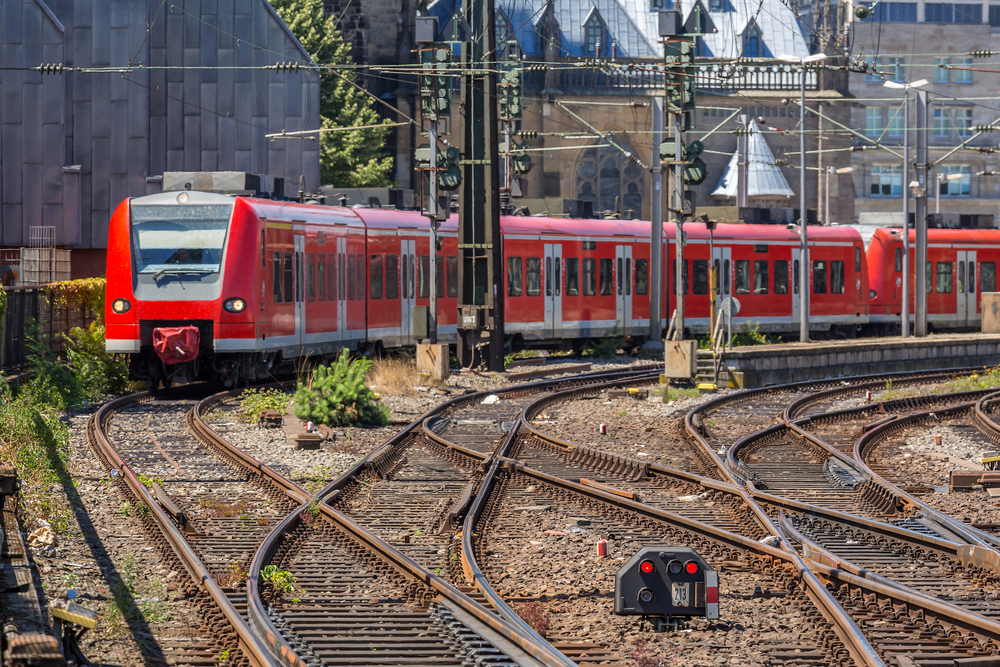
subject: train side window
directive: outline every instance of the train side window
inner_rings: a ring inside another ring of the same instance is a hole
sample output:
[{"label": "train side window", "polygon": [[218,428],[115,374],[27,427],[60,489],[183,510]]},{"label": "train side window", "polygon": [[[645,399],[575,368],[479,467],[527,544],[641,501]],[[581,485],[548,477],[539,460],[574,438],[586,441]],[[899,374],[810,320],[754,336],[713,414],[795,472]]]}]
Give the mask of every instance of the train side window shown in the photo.
[{"label": "train side window", "polygon": [[555,295],[557,296],[561,296],[561,281],[560,268],[561,258],[555,256],[554,261],[554,270],[553,274]]},{"label": "train side window", "polygon": [[784,260],[776,260],[774,263],[774,294],[788,294],[788,261]]},{"label": "train side window", "polygon": [[957,264],[957,273],[956,277],[957,289],[957,293],[962,294],[966,292],[965,271],[965,261],[959,261]]},{"label": "train side window", "polygon": [[754,274],[754,294],[760,294],[764,295],[769,293],[769,279],[768,264],[767,260],[754,260],[754,264],[753,268]]},{"label": "train side window", "polygon": [[937,293],[952,293],[952,262],[937,262]]},{"label": "train side window", "polygon": [[635,295],[647,295],[648,291],[648,260],[644,259],[635,259]]},{"label": "train side window", "polygon": [[625,292],[627,296],[632,294],[631,285],[632,262],[631,258],[625,258]]},{"label": "train side window", "polygon": [[545,288],[546,296],[552,296],[552,257],[545,257]]},{"label": "train side window", "polygon": [[356,287],[355,258],[354,254],[347,254],[347,300],[355,300]]},{"label": "train side window", "polygon": [[749,260],[735,260],[735,294],[739,295],[744,294],[749,294],[751,281],[750,270],[750,264]]},{"label": "train side window", "polygon": [[583,263],[583,277],[582,275],[584,296],[596,296],[596,259],[592,258],[584,258]]},{"label": "train side window", "polygon": [[613,262],[611,258],[600,258],[600,274],[599,278],[600,286],[600,296],[607,296],[613,294]]},{"label": "train side window", "polygon": [[409,296],[409,274],[408,256],[404,253],[402,257],[401,290],[402,298],[405,299]]},{"label": "train side window", "polygon": [[720,263],[720,259],[714,259],[713,262],[714,275],[710,275],[710,281],[716,292],[718,295],[720,286],[719,283],[719,279],[721,271]]},{"label": "train side window", "polygon": [[284,302],[289,303],[294,302],[294,279],[293,256],[293,252],[284,252],[283,278],[284,288]]},{"label": "train side window", "polygon": [[448,256],[446,261],[447,275],[447,296],[450,298],[457,298],[458,286],[458,256]]},{"label": "train side window", "polygon": [[273,273],[272,277],[273,285],[273,297],[274,303],[282,303],[282,261],[280,252],[273,252],[272,258],[273,268]]},{"label": "train side window", "polygon": [[730,262],[729,258],[724,260],[723,275],[723,285],[724,289],[723,293],[729,295],[731,288],[731,273]]},{"label": "train side window", "polygon": [[902,272],[902,248],[895,248],[895,272]]},{"label": "train side window", "polygon": [[370,298],[374,300],[382,298],[383,286],[383,279],[382,256],[376,254],[370,256],[370,265],[369,269],[370,283]]},{"label": "train side window", "polygon": [[304,270],[303,272],[302,252],[294,252],[295,276],[295,298],[296,302],[302,302],[304,299],[304,292],[303,285],[304,281],[303,276]]},{"label": "train side window", "polygon": [[526,295],[532,297],[541,295],[541,259],[536,257],[529,257],[526,261]]},{"label": "train side window", "polygon": [[[683,288],[684,294],[688,294],[689,292],[688,268],[689,264],[688,260],[683,260],[682,273],[683,271]],[[672,259],[672,265],[671,276],[676,282],[677,268],[677,261]]]},{"label": "train side window", "polygon": [[390,254],[385,256],[385,265],[386,269],[385,284],[385,293],[387,299],[397,299],[399,295],[399,263],[398,256]]},{"label": "train side window", "polygon": [[341,253],[339,261],[339,297],[342,302],[347,298],[345,294],[346,286],[345,271],[346,261]]},{"label": "train side window", "polygon": [[437,255],[435,261],[435,273],[436,271],[435,280],[436,278],[435,286],[436,296],[443,299],[445,291],[445,286],[444,259],[441,255]]},{"label": "train side window", "polygon": [[967,293],[974,294],[976,293],[976,284],[975,263],[970,261],[967,266],[968,276]]},{"label": "train side window", "polygon": [[522,258],[518,257],[508,257],[507,264],[507,276],[508,288],[507,295],[513,297],[522,295]]},{"label": "train side window", "polygon": [[317,255],[317,279],[318,301],[326,301],[326,253],[321,253]]},{"label": "train side window", "polygon": [[309,301],[315,301],[316,287],[316,262],[314,253],[307,253],[307,275],[306,279],[307,287],[307,296]]},{"label": "train side window", "polygon": [[579,296],[579,259],[575,258],[565,258],[566,289],[566,296]]},{"label": "train side window", "polygon": [[926,289],[926,293],[929,294],[933,292],[933,262],[927,261],[925,267]]},{"label": "train side window", "polygon": [[418,270],[419,282],[419,298],[429,298],[430,266],[430,259],[429,255],[421,255],[419,258]]},{"label": "train side window", "polygon": [[862,255],[860,247],[855,247],[855,272],[861,272],[862,269],[861,258]]},{"label": "train side window", "polygon": [[980,286],[982,292],[994,292],[996,287],[996,266],[994,262],[982,262],[980,265]]},{"label": "train side window", "polygon": [[708,260],[693,260],[693,293],[698,295],[708,294],[709,290],[708,271]]},{"label": "train side window", "polygon": [[617,273],[617,293],[619,296],[623,295],[623,284],[624,280],[623,261],[621,257],[617,257],[616,259],[617,267],[616,265]]},{"label": "train side window", "polygon": [[827,275],[826,262],[821,260],[813,261],[813,294],[825,294],[827,290]]},{"label": "train side window", "polygon": [[799,294],[800,290],[800,260],[796,259],[793,263],[793,294]]},{"label": "train side window", "polygon": [[331,252],[326,258],[327,263],[326,272],[327,289],[326,293],[330,295],[330,301],[337,301],[337,255]]},{"label": "train side window", "polygon": [[409,268],[410,272],[409,287],[408,295],[410,299],[415,298],[416,290],[416,262],[415,255],[409,255]]},{"label": "train side window", "polygon": [[844,282],[844,262],[839,260],[832,260],[830,266],[830,292],[833,294],[843,294],[845,289]]},{"label": "train side window", "polygon": [[357,281],[357,299],[363,301],[365,298],[364,293],[365,271],[364,255],[360,253],[356,255]]}]

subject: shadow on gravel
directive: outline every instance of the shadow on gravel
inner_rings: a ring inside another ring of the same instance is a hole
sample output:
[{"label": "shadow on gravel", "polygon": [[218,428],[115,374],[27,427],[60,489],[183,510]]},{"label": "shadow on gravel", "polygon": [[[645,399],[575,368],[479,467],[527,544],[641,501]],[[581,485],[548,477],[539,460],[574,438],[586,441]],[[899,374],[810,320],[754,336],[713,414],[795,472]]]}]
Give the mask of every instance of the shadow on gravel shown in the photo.
[{"label": "shadow on gravel", "polygon": [[118,615],[128,627],[136,644],[142,653],[145,665],[167,665],[167,660],[137,604],[131,589],[127,586],[121,573],[99,539],[96,528],[73,482],[72,476],[66,467],[66,462],[57,450],[58,444],[56,437],[39,414],[35,413],[33,420],[52,469],[56,472],[86,542],[105,582],[112,598],[110,604],[117,608]]}]

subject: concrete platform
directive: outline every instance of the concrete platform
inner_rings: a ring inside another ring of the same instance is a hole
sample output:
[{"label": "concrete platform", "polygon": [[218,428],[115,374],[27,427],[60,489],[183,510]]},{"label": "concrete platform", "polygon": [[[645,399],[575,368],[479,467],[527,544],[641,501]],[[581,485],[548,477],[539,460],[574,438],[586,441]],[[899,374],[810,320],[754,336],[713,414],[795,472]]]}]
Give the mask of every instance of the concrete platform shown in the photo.
[{"label": "concrete platform", "polygon": [[1000,363],[1000,334],[936,334],[921,339],[894,337],[739,347],[726,351],[719,379],[719,387],[755,388],[768,385],[845,376],[978,366],[992,367]]}]

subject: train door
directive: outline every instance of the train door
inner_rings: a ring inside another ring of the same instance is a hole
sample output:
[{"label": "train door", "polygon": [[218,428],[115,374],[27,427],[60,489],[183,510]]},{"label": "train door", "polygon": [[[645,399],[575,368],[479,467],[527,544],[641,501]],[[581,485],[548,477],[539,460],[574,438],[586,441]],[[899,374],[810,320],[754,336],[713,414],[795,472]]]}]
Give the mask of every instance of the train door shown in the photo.
[{"label": "train door", "polygon": [[561,335],[562,319],[562,244],[544,244],[544,265],[545,325],[546,337],[557,338]]},{"label": "train door", "polygon": [[630,334],[633,326],[632,317],[632,247],[627,245],[618,245],[616,249],[616,260],[615,267],[617,275],[616,300],[616,319],[621,332],[626,334]]},{"label": "train door", "polygon": [[714,246],[712,253],[712,267],[715,272],[715,276],[716,304],[717,312],[721,312],[721,305],[723,300],[731,295],[732,283],[732,277],[731,273],[732,267],[731,255],[732,249],[729,247]]},{"label": "train door", "polygon": [[401,344],[412,344],[412,313],[415,306],[415,270],[416,266],[415,253],[415,240],[401,240],[401,247],[401,332]]},{"label": "train door", "polygon": [[[336,264],[333,268],[335,274],[336,290],[336,302],[337,340],[348,340],[346,284],[346,237],[337,237],[337,243]],[[333,292],[330,297],[333,298]]]},{"label": "train door", "polygon": [[304,341],[305,329],[305,300],[304,267],[305,255],[304,251],[305,239],[304,235],[295,235],[294,240],[295,274],[294,276],[295,286],[295,342],[301,345]]},{"label": "train door", "polygon": [[[800,297],[800,290],[804,287],[800,285],[801,277],[800,258],[801,248],[793,248],[791,252],[792,256],[791,268],[792,272],[792,301],[791,305],[792,321],[797,327],[801,326]],[[804,289],[808,289],[808,284]]]},{"label": "train door", "polygon": [[977,312],[976,266],[976,251],[957,251],[957,266],[956,297],[958,326],[966,325],[970,326],[976,324]]}]

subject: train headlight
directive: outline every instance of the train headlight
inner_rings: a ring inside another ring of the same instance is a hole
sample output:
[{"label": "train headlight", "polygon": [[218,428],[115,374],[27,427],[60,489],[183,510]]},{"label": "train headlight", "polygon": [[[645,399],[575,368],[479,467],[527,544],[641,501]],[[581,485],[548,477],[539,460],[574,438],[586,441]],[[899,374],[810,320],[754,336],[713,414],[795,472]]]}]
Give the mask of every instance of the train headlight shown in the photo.
[{"label": "train headlight", "polygon": [[112,303],[112,310],[117,314],[122,314],[126,313],[130,310],[131,306],[130,302],[126,299],[122,298],[117,298]]},{"label": "train headlight", "polygon": [[247,309],[247,303],[244,299],[238,298],[230,298],[224,302],[223,306],[226,311],[232,313],[240,313]]}]

